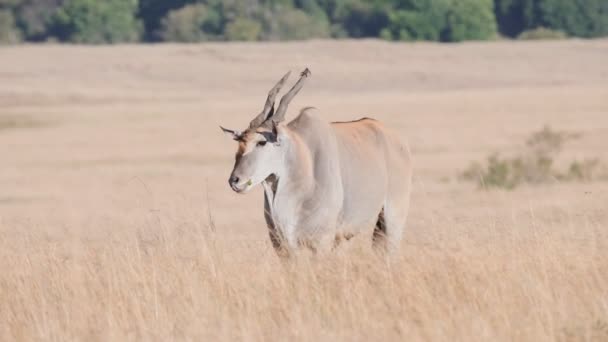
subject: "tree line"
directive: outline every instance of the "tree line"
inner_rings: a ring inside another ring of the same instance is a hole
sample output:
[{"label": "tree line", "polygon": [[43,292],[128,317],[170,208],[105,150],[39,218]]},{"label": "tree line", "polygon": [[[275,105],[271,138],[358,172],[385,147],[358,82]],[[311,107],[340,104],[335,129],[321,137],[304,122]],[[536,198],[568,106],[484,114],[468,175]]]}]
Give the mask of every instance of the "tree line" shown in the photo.
[{"label": "tree line", "polygon": [[513,38],[521,37],[542,38],[571,36],[588,38],[608,36],[608,0],[0,0],[0,43],[59,41],[76,43],[97,44],[144,41],[149,42],[169,41],[182,42],[220,41],[295,40],[315,38],[352,38],[377,37],[389,40],[454,42],[466,40],[487,40],[502,36]]}]

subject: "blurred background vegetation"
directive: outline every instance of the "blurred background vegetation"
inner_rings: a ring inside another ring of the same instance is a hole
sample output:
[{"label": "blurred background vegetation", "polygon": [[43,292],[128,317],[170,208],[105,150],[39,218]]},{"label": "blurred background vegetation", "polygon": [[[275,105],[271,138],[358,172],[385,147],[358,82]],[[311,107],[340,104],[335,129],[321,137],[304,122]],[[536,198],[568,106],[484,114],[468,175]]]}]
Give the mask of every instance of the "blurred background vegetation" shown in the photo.
[{"label": "blurred background vegetation", "polygon": [[168,41],[187,42],[214,41],[297,40],[315,38],[353,38],[378,37],[389,40],[423,40],[449,42],[468,40],[486,40],[500,37],[530,39],[556,39],[570,36],[587,38],[608,36],[608,0],[223,0],[0,0],[0,43],[37,42],[54,41],[93,44],[128,42],[151,42]]}]

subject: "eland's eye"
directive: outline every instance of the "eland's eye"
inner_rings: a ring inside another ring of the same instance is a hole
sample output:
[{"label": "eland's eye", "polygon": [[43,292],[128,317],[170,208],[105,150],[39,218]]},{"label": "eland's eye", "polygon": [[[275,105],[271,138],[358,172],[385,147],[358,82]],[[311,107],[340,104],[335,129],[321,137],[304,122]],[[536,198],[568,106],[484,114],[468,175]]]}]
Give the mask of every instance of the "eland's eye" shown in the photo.
[{"label": "eland's eye", "polygon": [[258,147],[262,147],[262,146],[266,145],[267,141],[259,141],[257,144]]}]

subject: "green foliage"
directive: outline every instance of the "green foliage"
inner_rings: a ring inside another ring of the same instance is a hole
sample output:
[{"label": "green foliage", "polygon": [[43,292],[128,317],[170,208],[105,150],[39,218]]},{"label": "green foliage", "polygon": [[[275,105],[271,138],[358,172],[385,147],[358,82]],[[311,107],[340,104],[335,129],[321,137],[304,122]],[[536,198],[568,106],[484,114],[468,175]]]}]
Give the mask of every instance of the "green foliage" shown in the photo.
[{"label": "green foliage", "polygon": [[15,10],[18,25],[26,39],[33,41],[39,41],[47,39],[51,35],[50,28],[51,20],[61,5],[62,0],[23,0]]},{"label": "green foliage", "polygon": [[325,18],[321,17],[312,17],[308,15],[303,11],[298,9],[284,9],[278,13],[277,21],[278,25],[278,31],[274,32],[274,35],[277,35],[280,40],[298,40],[314,38],[326,38],[330,36],[329,24]]},{"label": "green foliage", "polygon": [[598,37],[608,35],[608,1],[604,0],[495,0],[495,12],[500,32],[511,37],[516,37],[524,31],[542,27],[563,32],[571,36],[586,37]]},{"label": "green foliage", "polygon": [[324,15],[316,16],[311,16],[302,10],[283,6],[278,6],[267,12],[263,20],[264,24],[264,31],[262,38],[266,40],[300,40],[314,38],[325,38],[330,37],[330,26],[328,20]]},{"label": "green foliage", "polygon": [[[449,4],[448,0],[429,0],[425,1],[417,0],[401,1],[396,11],[389,12],[389,25],[388,30],[392,39],[399,40],[427,40],[438,41],[441,37],[441,33],[446,26],[447,15],[449,8]],[[384,35],[389,36],[385,31]]]},{"label": "green foliage", "polygon": [[245,18],[237,18],[237,19],[229,23],[226,28],[225,33],[225,39],[230,41],[234,40],[239,41],[254,41],[259,39],[262,31],[262,27],[259,22],[251,19]]},{"label": "green foliage", "polygon": [[222,19],[217,12],[205,5],[199,4],[193,4],[170,12],[162,21],[162,30],[160,35],[162,39],[167,41],[188,42],[194,42],[210,40],[216,40],[221,37]]},{"label": "green foliage", "polygon": [[139,0],[139,7],[138,16],[143,21],[144,31],[145,31],[144,36],[147,40],[155,40],[160,39],[162,23],[164,19],[172,11],[183,7],[186,5],[196,1],[190,0]]},{"label": "green foliage", "polygon": [[389,27],[380,33],[383,38],[402,40],[427,40],[452,42],[466,40],[485,40],[495,37],[497,27],[493,12],[493,4],[491,0],[412,0],[400,2],[399,10],[389,13]]},{"label": "green foliage", "polygon": [[564,32],[557,30],[548,29],[543,27],[539,27],[539,28],[528,30],[521,33],[517,38],[521,40],[545,40],[566,39],[568,36]]},{"label": "green foliage", "polygon": [[548,127],[544,127],[543,129],[532,134],[526,141],[526,147],[521,154],[511,158],[504,158],[495,153],[489,156],[484,164],[477,162],[472,163],[461,175],[461,179],[476,182],[481,188],[499,188],[512,189],[522,184],[540,184],[558,180],[567,181],[590,181],[603,178],[607,175],[597,159],[591,159],[580,161],[572,161],[567,171],[563,173],[555,169],[554,165],[558,156],[566,142],[580,137],[580,135],[566,132],[555,131]]},{"label": "green foliage", "polygon": [[138,6],[138,0],[106,0],[102,1],[90,0],[67,0],[57,12],[54,17],[54,28],[59,38],[71,42],[93,44],[127,42],[134,41],[138,39],[140,35],[141,27],[140,23],[135,16]]},{"label": "green foliage", "polygon": [[493,5],[492,0],[458,0],[452,2],[447,15],[446,25],[441,36],[441,40],[453,42],[467,40],[487,40],[496,37],[497,26],[493,11]]},{"label": "green foliage", "polygon": [[508,189],[512,189],[522,182],[522,164],[521,159],[517,158],[513,159],[503,159],[497,154],[492,154],[487,158],[485,166],[478,162],[472,163],[461,175],[461,179],[478,182],[478,183],[482,188],[491,188],[496,187]]},{"label": "green foliage", "polygon": [[11,12],[7,10],[0,10],[0,44],[6,44],[15,43],[20,40],[20,34],[15,24],[14,18]]},{"label": "green foliage", "polygon": [[0,0],[0,9],[10,9],[15,7],[19,5],[24,1],[22,0]]},{"label": "green foliage", "polygon": [[494,9],[496,18],[498,25],[499,32],[510,37],[517,37],[522,31],[531,29],[537,26],[536,21],[538,17],[538,0],[494,0],[495,4]]},{"label": "green foliage", "polygon": [[332,18],[334,25],[333,32],[344,32],[344,34],[333,34],[338,36],[343,35],[356,38],[367,37],[378,37],[381,31],[389,25],[389,17],[390,7],[383,3],[358,0],[349,0],[347,1],[334,2],[331,6],[327,6],[330,10],[329,14]]},{"label": "green foliage", "polygon": [[559,176],[560,180],[573,181],[577,181],[588,182],[599,179],[604,180],[608,180],[608,172],[605,167],[601,165],[599,159],[586,159],[582,161],[574,161],[571,163],[567,173]]},{"label": "green foliage", "polygon": [[3,13],[0,25],[4,41],[16,41],[22,38],[28,41],[43,41],[50,38],[79,43],[109,43],[139,40],[193,42],[212,40],[282,40],[320,38],[345,38],[378,37],[389,40],[422,40],[450,42],[493,39],[499,33],[509,37],[525,39],[554,39],[566,36],[587,37],[608,36],[608,0],[245,0],[0,0],[0,9]]},{"label": "green foliage", "polygon": [[573,36],[592,38],[602,36],[608,34],[608,1],[604,0],[541,0],[539,6],[540,17],[539,23],[549,28],[561,30]]}]

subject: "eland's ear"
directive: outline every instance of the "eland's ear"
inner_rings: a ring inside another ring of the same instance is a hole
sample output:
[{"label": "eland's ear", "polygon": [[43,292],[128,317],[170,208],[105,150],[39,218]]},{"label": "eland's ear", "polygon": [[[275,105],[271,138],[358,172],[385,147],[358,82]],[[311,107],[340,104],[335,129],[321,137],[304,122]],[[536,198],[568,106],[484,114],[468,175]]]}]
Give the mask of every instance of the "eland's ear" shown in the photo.
[{"label": "eland's ear", "polygon": [[240,140],[241,136],[241,132],[228,129],[224,128],[225,127],[220,126],[221,130],[227,135],[231,137],[232,139],[236,140]]},{"label": "eland's ear", "polygon": [[275,120],[271,120],[272,124],[272,133],[275,138],[275,142],[274,142],[278,147],[281,144],[285,137],[285,135],[283,127],[283,123],[274,121]]}]

